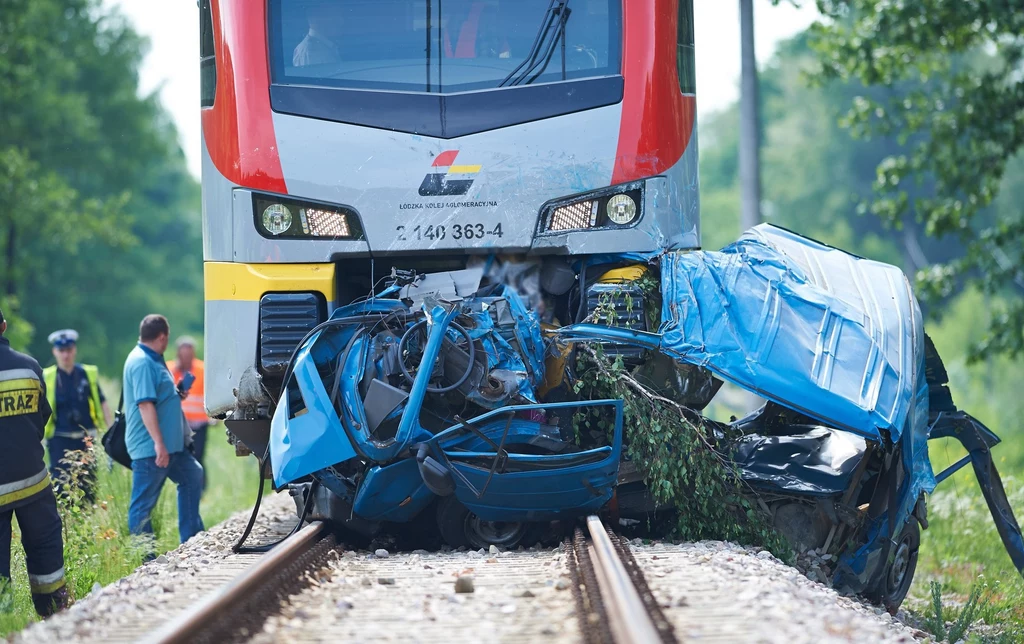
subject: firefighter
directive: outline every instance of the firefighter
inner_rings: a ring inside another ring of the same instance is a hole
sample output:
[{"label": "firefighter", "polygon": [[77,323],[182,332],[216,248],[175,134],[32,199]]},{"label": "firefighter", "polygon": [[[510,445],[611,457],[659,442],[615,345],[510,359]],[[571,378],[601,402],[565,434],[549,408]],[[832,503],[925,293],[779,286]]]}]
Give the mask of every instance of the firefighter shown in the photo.
[{"label": "firefighter", "polygon": [[8,327],[0,310],[0,436],[4,440],[0,452],[0,586],[10,581],[12,518],[16,515],[21,532],[33,602],[38,615],[45,617],[67,607],[70,600],[64,577],[62,526],[44,457],[42,442],[45,426],[51,415],[40,366],[36,360],[11,349],[9,341],[3,336]]},{"label": "firefighter", "polygon": [[[98,369],[94,365],[76,364],[78,333],[71,328],[53,332],[48,338],[56,364],[45,369],[43,373],[49,404],[53,412],[45,430],[50,463],[50,473],[59,495],[62,491],[62,486],[68,479],[71,466],[67,459],[70,452],[87,452],[90,443],[94,443],[99,427],[109,427],[112,422],[111,411],[100,386]],[[84,500],[90,504],[94,499],[94,473],[91,469],[86,471],[80,481],[84,492]]]}]

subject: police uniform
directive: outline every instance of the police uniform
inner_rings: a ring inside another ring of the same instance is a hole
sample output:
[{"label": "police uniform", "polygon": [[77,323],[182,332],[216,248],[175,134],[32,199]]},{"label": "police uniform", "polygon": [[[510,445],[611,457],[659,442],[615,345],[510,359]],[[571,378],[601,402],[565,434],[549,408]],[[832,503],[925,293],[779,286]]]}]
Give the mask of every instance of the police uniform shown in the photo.
[{"label": "police uniform", "polygon": [[[88,441],[95,445],[98,429],[103,423],[103,405],[105,398],[99,383],[99,369],[93,365],[75,364],[70,373],[66,372],[54,365],[43,370],[48,400],[53,413],[45,429],[50,465],[50,474],[59,493],[62,483],[68,479],[71,466],[66,460],[68,452],[85,451],[89,449]],[[78,333],[70,328],[52,333],[47,340],[55,347],[60,348],[75,345],[78,339]],[[85,501],[91,503],[94,499],[94,472],[91,468],[84,473],[79,481],[85,494]]]},{"label": "police uniform", "polygon": [[[0,431],[4,444],[0,452],[0,578],[10,580],[12,518],[16,515],[21,532],[33,601],[37,612],[43,617],[67,606],[69,599],[64,577],[62,526],[44,457],[42,442],[45,426],[51,415],[40,366],[36,360],[13,350],[6,338],[0,335]],[[0,326],[4,316],[0,311]]]}]

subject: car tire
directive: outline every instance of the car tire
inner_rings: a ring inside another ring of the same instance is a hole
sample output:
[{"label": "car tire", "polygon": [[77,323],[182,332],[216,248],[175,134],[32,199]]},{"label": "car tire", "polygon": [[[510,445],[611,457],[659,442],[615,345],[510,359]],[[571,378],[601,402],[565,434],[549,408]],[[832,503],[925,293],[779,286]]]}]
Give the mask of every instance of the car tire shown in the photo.
[{"label": "car tire", "polygon": [[493,522],[483,521],[458,501],[454,495],[440,500],[437,509],[437,525],[442,538],[447,544],[453,547],[463,546],[475,549],[484,548],[494,545],[504,550],[512,549],[522,544],[530,531],[531,524],[523,522]]},{"label": "car tire", "polygon": [[911,517],[905,524],[891,554],[891,560],[887,562],[882,577],[876,586],[865,592],[865,596],[874,603],[880,604],[891,614],[895,614],[908,594],[916,570],[920,545],[920,526],[917,518]]}]

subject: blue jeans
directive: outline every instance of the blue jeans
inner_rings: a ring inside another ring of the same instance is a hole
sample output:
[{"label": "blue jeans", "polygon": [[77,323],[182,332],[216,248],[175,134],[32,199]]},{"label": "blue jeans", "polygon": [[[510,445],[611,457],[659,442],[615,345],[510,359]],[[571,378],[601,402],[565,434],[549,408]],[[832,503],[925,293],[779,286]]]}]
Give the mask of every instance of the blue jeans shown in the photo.
[{"label": "blue jeans", "polygon": [[151,516],[165,481],[169,477],[178,487],[178,518],[180,539],[182,543],[205,529],[199,511],[199,505],[204,476],[202,467],[188,450],[170,454],[170,462],[167,468],[161,468],[156,465],[154,457],[132,460],[133,482],[128,516],[129,530],[131,534],[152,534]]}]

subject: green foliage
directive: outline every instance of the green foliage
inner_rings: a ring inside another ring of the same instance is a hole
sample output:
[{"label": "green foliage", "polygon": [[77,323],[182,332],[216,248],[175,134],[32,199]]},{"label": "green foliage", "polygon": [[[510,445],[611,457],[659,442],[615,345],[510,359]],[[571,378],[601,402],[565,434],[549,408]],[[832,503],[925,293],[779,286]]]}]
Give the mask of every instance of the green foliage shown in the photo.
[{"label": "green foliage", "polygon": [[14,328],[18,345],[41,357],[49,353],[45,338],[51,330],[71,326],[81,331],[80,359],[98,364],[108,373],[117,372],[136,337],[138,320],[156,310],[168,314],[175,331],[198,333],[202,323],[200,220],[197,183],[187,174],[174,129],[160,107],[156,95],[138,96],[138,70],[146,44],[116,12],[97,0],[10,0],[0,4],[0,172],[0,293],[21,303]]},{"label": "green foliage", "polygon": [[[995,351],[1018,356],[1024,349],[1024,243],[1024,214],[1019,210],[997,218],[992,207],[1005,184],[1008,170],[1024,145],[1024,15],[1018,3],[1001,0],[923,0],[897,3],[884,0],[817,0],[817,7],[828,20],[813,26],[813,45],[822,66],[815,77],[822,81],[858,82],[869,88],[853,98],[843,123],[859,138],[895,138],[901,147],[879,162],[870,210],[894,225],[916,219],[932,237],[952,236],[965,246],[965,254],[917,273],[924,294],[934,299],[949,296],[962,281],[975,283],[986,293],[1004,295],[984,337],[974,345],[973,358]],[[921,191],[921,181],[931,184]]]},{"label": "green foliage", "polygon": [[23,350],[31,340],[33,333],[33,326],[19,315],[20,307],[17,297],[0,295],[0,311],[3,311],[4,317],[7,324],[7,331],[3,334],[11,343],[12,347],[17,350]]},{"label": "green foliage", "polygon": [[696,414],[673,401],[655,394],[641,384],[625,369],[621,357],[610,360],[593,349],[584,346],[578,354],[576,393],[584,399],[620,399],[624,401],[624,456],[638,468],[657,504],[677,508],[674,536],[686,540],[710,539],[725,540],[767,548],[783,559],[789,559],[792,553],[780,536],[773,530],[748,496],[736,469],[720,452],[711,431]]},{"label": "green foliage", "polygon": [[945,639],[947,634],[943,615],[942,592],[942,586],[939,582],[932,581],[930,584],[931,611],[927,616],[924,625],[926,629],[941,640]]},{"label": "green foliage", "polygon": [[[973,472],[969,466],[941,484],[928,501],[929,528],[923,532],[916,579],[911,591],[910,608],[929,602],[929,582],[938,581],[952,605],[963,605],[981,577],[988,588],[988,598],[978,607],[978,617],[1001,632],[982,641],[1021,641],[1024,636],[1024,580],[1014,567],[1003,546]],[[999,434],[1004,441],[993,448],[993,458],[1000,472],[1008,498],[1019,519],[1024,508],[1024,443],[1019,419],[1024,410],[1018,384],[1024,376],[1024,362],[1001,355],[986,355],[980,363],[968,363],[966,346],[983,335],[992,306],[983,294],[972,290],[950,302],[941,322],[928,328],[950,376],[950,388],[957,406],[967,410]],[[936,472],[967,454],[954,439],[930,441],[929,453]],[[953,619],[954,609],[947,605],[945,619]],[[923,606],[917,610],[927,616],[935,613]]]},{"label": "green foliage", "polygon": [[[940,640],[954,644],[964,639],[971,627],[977,620],[984,607],[989,603],[990,596],[984,583],[976,583],[972,586],[966,602],[955,612],[955,616],[947,614],[943,602],[943,585],[933,580],[930,584],[930,610],[924,621],[923,626]],[[946,616],[954,617],[947,631]]]}]

